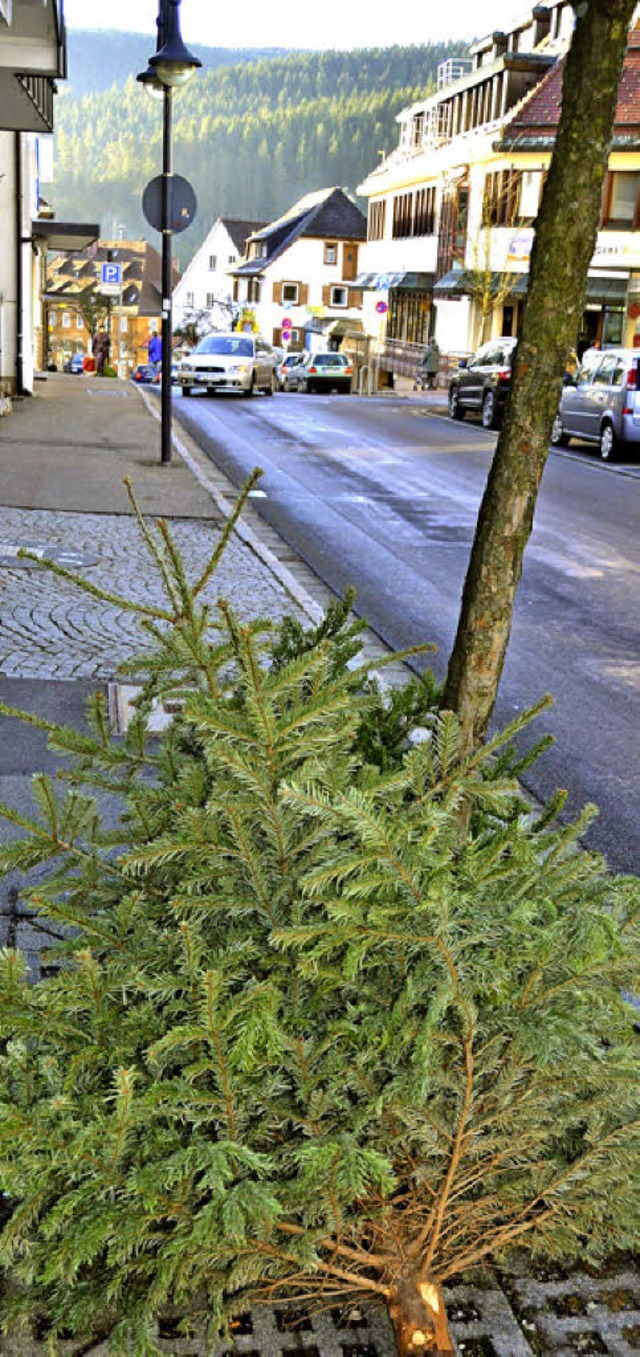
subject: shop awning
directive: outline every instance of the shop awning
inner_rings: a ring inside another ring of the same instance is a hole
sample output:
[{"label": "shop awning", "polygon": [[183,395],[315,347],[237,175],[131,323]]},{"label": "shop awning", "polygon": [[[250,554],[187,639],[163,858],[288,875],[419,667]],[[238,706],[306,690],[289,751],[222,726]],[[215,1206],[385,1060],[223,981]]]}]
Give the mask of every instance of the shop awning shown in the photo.
[{"label": "shop awning", "polygon": [[61,222],[54,219],[38,219],[32,220],[32,237],[46,245],[47,250],[58,251],[73,251],[86,249],[100,238],[100,225],[70,222]]},{"label": "shop awning", "polygon": [[[624,306],[627,296],[628,276],[592,276],[588,277],[585,298],[585,303]],[[471,291],[466,270],[459,269],[450,271],[435,283],[433,290],[435,299],[468,295]],[[509,295],[522,299],[527,293],[529,274],[513,272],[513,283]],[[492,274],[491,286],[493,292],[503,291],[504,283],[504,275],[496,272]]]},{"label": "shop awning", "polygon": [[435,277],[434,273],[407,271],[400,272],[376,273],[360,273],[352,286],[364,290],[387,291],[393,290],[414,291],[429,291],[433,288]]}]

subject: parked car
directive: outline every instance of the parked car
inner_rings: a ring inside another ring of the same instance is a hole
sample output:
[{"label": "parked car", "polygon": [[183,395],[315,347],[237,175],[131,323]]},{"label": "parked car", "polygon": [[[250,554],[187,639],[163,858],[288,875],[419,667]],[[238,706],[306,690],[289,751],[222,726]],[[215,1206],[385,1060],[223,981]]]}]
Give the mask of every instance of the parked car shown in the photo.
[{"label": "parked car", "polygon": [[139,364],[134,370],[132,374],[132,380],[137,383],[142,384],[160,384],[161,378],[160,373],[156,371],[155,366],[148,364]]},{"label": "parked car", "polygon": [[614,349],[600,353],[591,349],[574,377],[566,376],[558,412],[552,428],[551,441],[554,446],[566,446],[572,437],[598,445],[602,460],[610,460],[623,451],[626,445],[640,444],[640,352],[632,349]]},{"label": "parked car", "polygon": [[277,387],[276,356],[271,346],[258,336],[241,332],[212,333],[200,341],[190,355],[179,363],[178,380],[183,396],[190,396],[194,389],[200,387],[212,395],[217,391],[235,392],[250,396],[260,390],[271,397]]},{"label": "parked car", "polygon": [[306,355],[304,352],[288,353],[278,365],[276,369],[279,390],[297,390],[300,366],[304,362]]},{"label": "parked car", "polygon": [[512,367],[517,340],[509,337],[502,337],[485,343],[469,360],[462,360],[457,371],[452,376],[449,387],[448,407],[451,418],[461,420],[468,412],[480,415],[484,429],[495,429],[499,426],[511,385]]},{"label": "parked car", "polygon": [[64,364],[63,371],[67,373],[82,374],[83,370],[84,353],[76,353]]},{"label": "parked car", "polygon": [[307,392],[336,390],[340,392],[350,392],[352,387],[353,367],[346,355],[334,352],[307,353],[297,375],[298,389]]}]

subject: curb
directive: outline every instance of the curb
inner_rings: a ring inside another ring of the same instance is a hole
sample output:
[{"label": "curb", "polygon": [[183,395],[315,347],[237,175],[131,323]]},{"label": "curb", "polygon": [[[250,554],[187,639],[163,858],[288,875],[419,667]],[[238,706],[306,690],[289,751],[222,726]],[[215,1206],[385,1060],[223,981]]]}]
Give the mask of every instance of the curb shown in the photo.
[{"label": "curb", "polygon": [[[260,539],[258,535],[240,518],[233,529],[242,541],[257,557],[298,605],[314,623],[319,623],[323,616],[323,609],[293,574]],[[227,520],[232,513],[234,488],[216,467],[216,478],[229,486],[229,496],[223,495],[214,481],[209,463],[202,451],[180,424],[180,437],[172,428],[172,443],[176,451],[203,489],[209,494],[220,513]],[[160,423],[160,413],[152,399],[146,392],[140,390],[140,395],[147,409],[156,421]],[[180,422],[173,416],[174,422]]]}]

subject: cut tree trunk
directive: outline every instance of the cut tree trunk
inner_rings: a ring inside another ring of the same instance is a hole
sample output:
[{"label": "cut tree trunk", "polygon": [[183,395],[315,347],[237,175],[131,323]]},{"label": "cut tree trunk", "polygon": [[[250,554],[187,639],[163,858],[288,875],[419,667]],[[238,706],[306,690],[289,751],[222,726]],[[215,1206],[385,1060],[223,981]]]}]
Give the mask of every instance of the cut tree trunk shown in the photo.
[{"label": "cut tree trunk", "polygon": [[395,1333],[399,1357],[419,1357],[423,1354],[433,1354],[439,1357],[453,1357],[454,1349],[450,1336],[442,1292],[438,1286],[417,1276],[400,1278],[395,1286],[388,1306]]},{"label": "cut tree trunk", "polygon": [[635,0],[585,0],[576,7],[575,31],[564,74],[562,110],[551,167],[536,228],[528,294],[520,329],[511,397],[481,506],[442,703],[460,719],[465,752],[472,749],[484,739],[496,697],[508,643],[525,548],[529,538],[553,420],[557,410],[567,355],[576,346],[589,266],[594,252],[604,176],[607,168],[620,77]]}]

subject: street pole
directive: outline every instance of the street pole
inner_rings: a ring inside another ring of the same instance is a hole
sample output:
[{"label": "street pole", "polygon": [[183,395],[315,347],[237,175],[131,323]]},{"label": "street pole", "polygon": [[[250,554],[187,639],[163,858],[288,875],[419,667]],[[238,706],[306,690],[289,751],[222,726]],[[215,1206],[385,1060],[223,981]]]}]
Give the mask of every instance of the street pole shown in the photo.
[{"label": "street pole", "polygon": [[172,340],[173,224],[173,183],[172,118],[173,89],[186,83],[203,63],[188,50],[181,38],[179,13],[181,0],[159,0],[157,23],[158,34],[156,53],[149,59],[149,68],[136,77],[153,97],[161,95],[163,102],[162,176],[160,223],[162,238],[161,291],[162,295],[161,424],[161,464],[168,464],[171,460],[171,362]]},{"label": "street pole", "polygon": [[[122,331],[123,309],[124,269],[124,265],[121,257],[120,262],[120,285],[119,298],[118,321],[118,356],[117,363],[118,377],[121,381],[125,376],[122,352]],[[118,228],[118,237],[120,242],[122,242],[124,232],[124,228],[121,224]]]},{"label": "street pole", "polygon": [[161,464],[168,464],[171,460],[172,451],[171,364],[172,334],[172,262],[173,178],[172,121],[173,88],[165,85],[163,95],[163,136],[162,203],[162,324],[161,387]]}]

